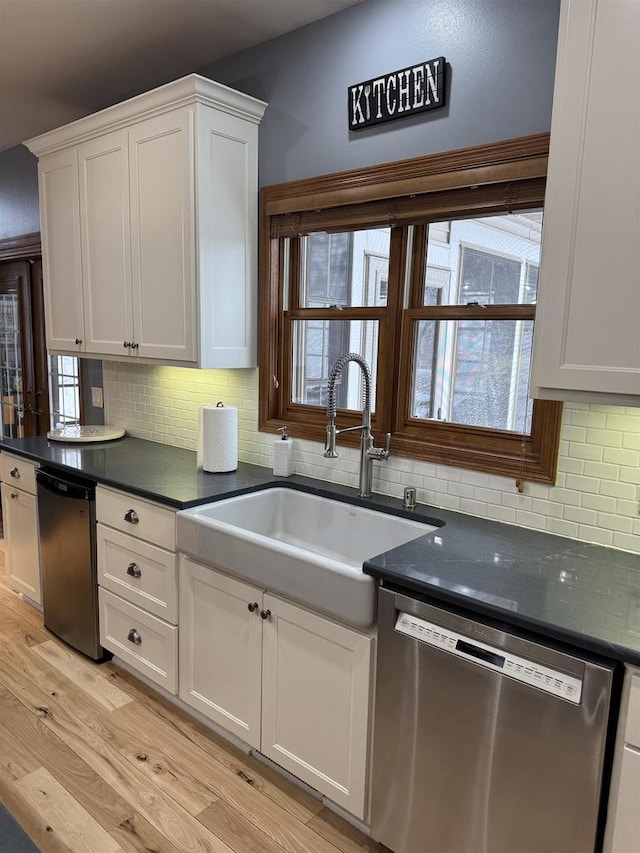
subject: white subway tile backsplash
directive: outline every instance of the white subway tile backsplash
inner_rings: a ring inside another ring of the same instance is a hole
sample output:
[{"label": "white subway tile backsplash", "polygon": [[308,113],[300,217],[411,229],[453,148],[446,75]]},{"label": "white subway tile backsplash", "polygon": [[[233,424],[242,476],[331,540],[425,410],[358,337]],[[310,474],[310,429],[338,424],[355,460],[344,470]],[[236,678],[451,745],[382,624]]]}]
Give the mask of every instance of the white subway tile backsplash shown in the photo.
[{"label": "white subway tile backsplash", "polygon": [[[384,464],[375,463],[374,490],[401,498],[405,484],[418,488],[418,499],[446,509],[450,509],[640,553],[640,409],[571,403],[564,406],[558,473],[555,486],[525,482],[524,494],[518,493],[512,478],[394,457]],[[257,370],[232,370],[204,371],[104,362],[103,369],[105,393],[105,415],[108,422],[125,428],[132,435],[193,450],[197,447],[197,414],[199,406],[219,401],[238,407],[239,427],[239,456],[242,461],[270,467],[275,434],[260,433],[257,428],[258,395]],[[323,458],[319,443],[297,440],[296,472],[357,488],[358,454],[354,448],[340,449],[340,459],[332,462]]]},{"label": "white subway tile backsplash", "polygon": [[622,432],[613,430],[595,429],[588,429],[587,432],[586,439],[587,443],[592,444],[610,447],[622,447]]},{"label": "white subway tile backsplash", "polygon": [[598,513],[597,518],[597,523],[599,527],[629,534],[632,533],[633,523],[631,518],[624,517],[617,515],[602,513]]},{"label": "white subway tile backsplash", "polygon": [[578,525],[578,538],[590,542],[607,546],[613,545],[613,532],[605,529],[583,525]]}]

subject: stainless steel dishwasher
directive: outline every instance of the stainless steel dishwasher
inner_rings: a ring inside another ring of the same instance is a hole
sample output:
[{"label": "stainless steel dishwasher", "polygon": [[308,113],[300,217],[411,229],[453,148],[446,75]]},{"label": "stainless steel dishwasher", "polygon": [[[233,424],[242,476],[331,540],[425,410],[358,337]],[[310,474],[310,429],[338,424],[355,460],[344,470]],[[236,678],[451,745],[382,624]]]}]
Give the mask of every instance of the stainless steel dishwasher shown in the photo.
[{"label": "stainless steel dishwasher", "polygon": [[50,631],[81,652],[96,660],[101,659],[104,653],[99,641],[97,574],[95,520],[95,484],[61,473],[39,468],[36,475],[37,483],[44,624]]},{"label": "stainless steel dishwasher", "polygon": [[397,853],[595,853],[598,836],[601,793],[614,667],[570,655],[388,589],[380,589],[378,614],[379,630],[373,766],[372,836]]}]

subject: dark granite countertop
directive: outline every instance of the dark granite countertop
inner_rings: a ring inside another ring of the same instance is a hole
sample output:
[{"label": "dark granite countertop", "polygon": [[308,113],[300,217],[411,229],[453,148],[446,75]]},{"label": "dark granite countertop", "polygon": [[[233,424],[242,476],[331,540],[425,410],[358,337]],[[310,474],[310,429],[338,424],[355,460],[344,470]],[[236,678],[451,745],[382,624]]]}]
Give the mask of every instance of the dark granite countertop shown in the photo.
[{"label": "dark granite countertop", "polygon": [[422,505],[407,514],[399,499],[377,494],[366,500],[359,499],[354,489],[296,475],[286,479],[274,477],[268,468],[241,463],[233,474],[208,474],[196,468],[196,453],[131,437],[95,445],[65,445],[38,438],[0,440],[0,448],[47,465],[58,467],[93,480],[180,509],[276,484],[328,496],[439,524],[438,530],[365,562],[364,571],[386,584],[477,615],[614,659],[640,665],[640,555]]}]

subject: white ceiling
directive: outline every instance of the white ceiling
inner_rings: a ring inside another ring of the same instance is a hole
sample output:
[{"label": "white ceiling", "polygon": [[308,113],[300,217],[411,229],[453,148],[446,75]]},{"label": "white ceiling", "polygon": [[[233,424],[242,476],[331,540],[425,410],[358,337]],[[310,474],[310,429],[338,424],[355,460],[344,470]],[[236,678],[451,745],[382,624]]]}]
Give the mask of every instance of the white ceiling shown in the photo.
[{"label": "white ceiling", "polygon": [[53,128],[194,71],[219,59],[356,4],[362,0],[0,0],[0,151]]}]

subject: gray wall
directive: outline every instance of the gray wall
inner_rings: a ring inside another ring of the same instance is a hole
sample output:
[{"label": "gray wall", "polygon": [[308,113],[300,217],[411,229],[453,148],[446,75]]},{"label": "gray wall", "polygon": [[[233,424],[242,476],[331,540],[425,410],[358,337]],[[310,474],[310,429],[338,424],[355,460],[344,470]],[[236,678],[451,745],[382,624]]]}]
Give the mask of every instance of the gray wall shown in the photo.
[{"label": "gray wall", "polygon": [[[202,74],[269,102],[260,130],[260,184],[265,185],[547,131],[550,123],[560,0],[366,0],[366,2],[269,42],[200,69]],[[451,66],[447,108],[350,134],[347,122],[347,86],[442,55]]]},{"label": "gray wall", "polygon": [[19,236],[40,231],[37,177],[37,159],[23,146],[17,146],[0,154],[0,239]]}]

